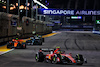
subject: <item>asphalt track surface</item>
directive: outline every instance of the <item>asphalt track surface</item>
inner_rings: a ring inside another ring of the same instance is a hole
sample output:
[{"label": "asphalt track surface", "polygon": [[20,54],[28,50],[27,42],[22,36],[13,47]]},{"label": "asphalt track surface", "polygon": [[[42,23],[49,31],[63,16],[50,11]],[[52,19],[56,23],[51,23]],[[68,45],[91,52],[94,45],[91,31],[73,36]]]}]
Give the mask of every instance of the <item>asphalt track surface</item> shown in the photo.
[{"label": "asphalt track surface", "polygon": [[[35,45],[33,46],[27,46],[27,49],[16,49],[10,52],[0,56],[0,67],[100,67],[100,35],[94,34],[93,34],[90,32],[75,32],[71,31],[73,32],[69,31],[65,32],[63,31],[59,31],[62,33],[59,33],[53,36],[45,38],[45,41],[42,46]],[[37,53],[40,47],[41,48],[53,48],[57,46],[58,46],[62,47],[60,48],[66,51],[66,53],[72,53],[73,56],[78,53],[84,55],[85,58],[86,56],[88,63],[86,64],[81,65],[83,66],[78,65],[74,65],[73,63],[73,65],[69,64],[68,65],[66,64],[62,65],[64,64],[54,64],[42,62],[36,62],[35,59],[35,53]]]}]

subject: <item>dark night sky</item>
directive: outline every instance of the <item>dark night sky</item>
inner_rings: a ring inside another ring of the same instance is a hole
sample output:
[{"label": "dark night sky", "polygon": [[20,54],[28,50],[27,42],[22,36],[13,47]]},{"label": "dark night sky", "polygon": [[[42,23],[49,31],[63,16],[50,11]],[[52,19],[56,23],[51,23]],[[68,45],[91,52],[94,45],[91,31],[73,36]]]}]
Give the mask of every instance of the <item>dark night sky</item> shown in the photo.
[{"label": "dark night sky", "polygon": [[[95,9],[100,9],[100,0],[51,0],[47,0],[47,3],[48,3],[50,4],[46,7],[51,8],[59,8],[71,9],[75,9],[75,5],[77,1],[77,9]],[[17,0],[10,0],[10,3],[14,3],[14,4],[19,1]],[[41,4],[42,2],[45,6],[46,5],[46,1],[45,3],[46,0],[43,0],[42,0]],[[23,5],[26,1],[26,0],[20,0]],[[84,2],[86,1],[86,8],[84,8]],[[29,0],[27,1],[31,2],[31,0]],[[95,4],[95,8],[94,7],[94,2]],[[70,6],[67,5],[71,4],[70,5]],[[39,1],[41,0],[39,0],[37,0]],[[70,8],[68,8],[68,7],[69,7]]]}]

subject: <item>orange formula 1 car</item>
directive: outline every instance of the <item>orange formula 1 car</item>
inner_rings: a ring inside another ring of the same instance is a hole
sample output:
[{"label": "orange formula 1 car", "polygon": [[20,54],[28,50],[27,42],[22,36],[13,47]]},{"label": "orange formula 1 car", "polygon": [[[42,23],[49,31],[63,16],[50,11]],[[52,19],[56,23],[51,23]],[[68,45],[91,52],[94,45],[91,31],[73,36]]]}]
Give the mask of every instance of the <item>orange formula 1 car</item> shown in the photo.
[{"label": "orange formula 1 car", "polygon": [[[74,57],[70,54],[65,54],[65,51],[62,51],[57,48],[58,49],[52,49],[54,50],[48,49],[40,49],[38,53],[36,54],[35,58],[37,62],[43,62],[44,61],[48,63],[49,62],[54,64],[55,63],[60,63],[69,64],[73,64],[82,65],[83,63],[87,63],[86,57],[85,59],[83,56],[84,55],[78,54]],[[44,55],[43,51],[44,52],[46,52],[49,51],[49,54]]]},{"label": "orange formula 1 car", "polygon": [[12,41],[9,41],[7,44],[7,48],[24,48],[25,50],[26,46],[26,43],[25,45],[24,39],[20,39],[16,38],[17,39],[12,39]]}]

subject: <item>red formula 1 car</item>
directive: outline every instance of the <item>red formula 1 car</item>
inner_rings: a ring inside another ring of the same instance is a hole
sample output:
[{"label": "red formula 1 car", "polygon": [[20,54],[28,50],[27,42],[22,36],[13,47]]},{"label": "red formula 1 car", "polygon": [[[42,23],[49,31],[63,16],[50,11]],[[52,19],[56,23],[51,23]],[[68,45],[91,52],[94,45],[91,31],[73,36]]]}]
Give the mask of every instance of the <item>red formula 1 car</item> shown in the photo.
[{"label": "red formula 1 car", "polygon": [[[63,63],[66,64],[64,63],[69,64],[73,64],[82,65],[83,63],[87,63],[87,60],[82,56],[84,55],[78,54],[74,57],[70,54],[65,54],[65,51],[61,51],[61,50],[57,48],[58,49],[40,49],[40,51],[36,54],[35,58],[37,62],[41,62],[46,61],[47,63],[50,62],[54,64],[55,62],[55,64],[58,63]],[[43,51],[44,52],[49,52],[49,54],[44,55]]]}]

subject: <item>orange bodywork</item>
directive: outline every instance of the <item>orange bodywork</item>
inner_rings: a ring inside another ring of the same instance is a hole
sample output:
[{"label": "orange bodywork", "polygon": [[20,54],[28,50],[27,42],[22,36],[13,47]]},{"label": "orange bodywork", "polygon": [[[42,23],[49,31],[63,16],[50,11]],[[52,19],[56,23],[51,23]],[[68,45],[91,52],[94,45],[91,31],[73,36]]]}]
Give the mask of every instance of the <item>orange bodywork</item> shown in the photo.
[{"label": "orange bodywork", "polygon": [[17,47],[18,42],[20,42],[20,44],[25,41],[22,39],[17,39],[19,40],[13,39],[11,40],[14,41],[14,47]]},{"label": "orange bodywork", "polygon": [[16,42],[18,41],[14,42],[14,47],[17,47],[18,42]]}]

